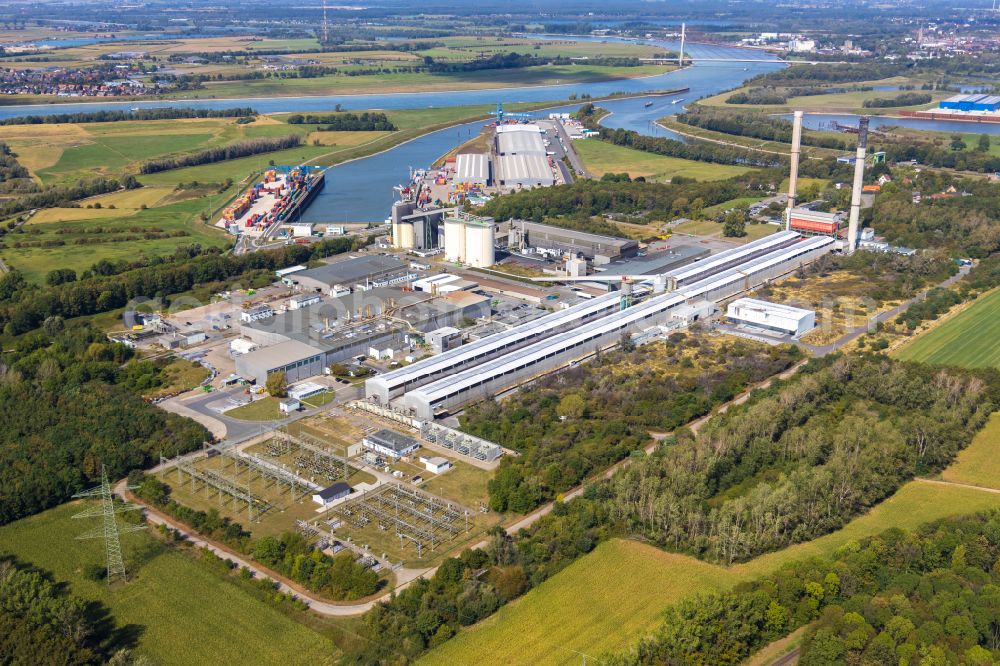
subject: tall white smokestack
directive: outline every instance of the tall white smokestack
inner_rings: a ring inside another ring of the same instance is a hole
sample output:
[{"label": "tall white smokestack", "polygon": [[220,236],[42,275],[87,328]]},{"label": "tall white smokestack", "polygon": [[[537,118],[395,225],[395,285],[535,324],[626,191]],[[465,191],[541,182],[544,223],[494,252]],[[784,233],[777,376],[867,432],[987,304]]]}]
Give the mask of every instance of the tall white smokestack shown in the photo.
[{"label": "tall white smokestack", "polygon": [[681,38],[679,61],[678,60],[679,67],[683,67],[684,63],[684,55],[685,39],[686,27],[685,23],[682,23]]},{"label": "tall white smokestack", "polygon": [[871,119],[867,116],[862,116],[859,120],[859,131],[852,193],[847,242],[847,254],[853,254],[857,246],[858,225],[860,217],[861,202],[869,123]]},{"label": "tall white smokestack", "polygon": [[788,199],[786,213],[786,230],[790,229],[791,210],[795,207],[797,195],[797,182],[801,148],[801,141],[803,114],[803,111],[795,111],[793,117],[793,128],[791,152],[789,184]]}]

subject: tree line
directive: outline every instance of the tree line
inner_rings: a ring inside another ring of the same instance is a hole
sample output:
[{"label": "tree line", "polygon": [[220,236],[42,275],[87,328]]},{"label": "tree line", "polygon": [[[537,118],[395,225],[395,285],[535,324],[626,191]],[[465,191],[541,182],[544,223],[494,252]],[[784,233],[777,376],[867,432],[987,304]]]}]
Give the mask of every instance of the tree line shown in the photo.
[{"label": "tree line", "polygon": [[117,191],[123,189],[134,189],[142,186],[133,176],[127,175],[119,179],[102,177],[86,180],[80,180],[75,185],[67,186],[58,185],[49,187],[39,192],[23,196],[0,201],[0,218],[35,209],[65,206],[71,206],[77,200]]},{"label": "tree line", "polygon": [[[292,245],[273,250],[250,253],[238,256],[209,252],[178,261],[152,262],[147,266],[109,275],[92,275],[88,278],[56,285],[43,287],[29,283],[15,270],[0,276],[0,324],[5,335],[18,335],[37,329],[47,317],[56,316],[67,318],[97,314],[125,306],[131,299],[156,298],[166,299],[171,295],[188,291],[196,286],[240,278],[248,279],[262,272],[272,275],[274,270],[351,250],[366,240],[340,237],[309,245]],[[113,271],[114,266],[108,262],[107,267]]]},{"label": "tree line", "polygon": [[385,113],[379,112],[363,112],[359,114],[347,112],[323,115],[306,114],[294,114],[288,117],[286,123],[294,125],[302,124],[321,125],[321,131],[394,131],[398,128],[390,121]]},{"label": "tree line", "polygon": [[835,664],[898,664],[991,666],[1000,656],[1000,567],[1000,512],[995,511],[934,521],[910,532],[894,528],[866,540],[847,542],[830,556],[807,559],[787,565],[770,575],[727,592],[696,596],[669,607],[660,628],[633,648],[604,661],[613,666],[651,666],[655,664],[712,664],[716,666],[736,666],[770,643],[808,624],[797,662],[803,666],[827,666]]},{"label": "tree line", "polygon": [[863,108],[882,108],[910,106],[930,103],[933,99],[931,95],[926,93],[910,92],[905,92],[894,97],[888,98],[875,98],[863,101]]},{"label": "tree line", "polygon": [[164,158],[148,161],[141,164],[139,169],[141,174],[150,174],[168,170],[224,161],[291,148],[301,145],[302,137],[296,133],[279,137],[263,137],[242,140],[223,146],[207,149],[199,152],[171,158]]},{"label": "tree line", "polygon": [[579,111],[578,116],[586,127],[599,132],[599,138],[606,142],[655,154],[704,162],[765,168],[783,166],[788,162],[784,157],[777,155],[706,142],[696,142],[686,143],[668,138],[643,135],[631,130],[606,128],[597,123],[594,105],[588,103]]},{"label": "tree line", "polygon": [[377,592],[380,582],[376,573],[358,563],[349,552],[333,557],[325,554],[300,535],[293,532],[256,539],[239,523],[222,516],[213,508],[206,512],[191,508],[172,498],[170,486],[156,477],[137,470],[128,475],[130,484],[136,486],[135,494],[206,537],[217,540],[278,573],[299,583],[308,589],[334,600],[348,600],[361,598]]},{"label": "tree line", "polygon": [[8,144],[0,141],[0,193],[24,193],[38,190],[38,185],[31,179],[30,172],[18,162],[17,157]]},{"label": "tree line", "polygon": [[240,118],[257,116],[257,112],[252,107],[238,107],[222,109],[204,109],[173,107],[140,109],[132,111],[109,110],[45,115],[31,115],[0,119],[0,125],[14,125],[79,123],[94,123],[199,118]]},{"label": "tree line", "polygon": [[[792,136],[792,122],[782,119],[763,115],[758,112],[737,112],[718,110],[702,106],[694,106],[675,117],[678,122],[713,131],[732,135],[749,137],[791,144]],[[857,144],[853,139],[845,138],[820,136],[804,129],[802,136],[802,144],[806,145],[843,150],[852,149]]]},{"label": "tree line", "polygon": [[914,475],[936,472],[946,466],[984,424],[1000,398],[1000,373],[943,370],[876,357],[844,358],[811,362],[793,378],[710,420],[694,438],[682,437],[679,446],[665,447],[617,472],[612,482],[609,500],[613,511],[627,522],[628,529],[663,547],[728,565],[832,532],[890,495]]},{"label": "tree line", "polygon": [[653,343],[630,349],[605,353],[600,358],[541,380],[499,404],[491,400],[467,409],[461,423],[465,431],[517,450],[521,455],[504,459],[489,485],[489,504],[493,510],[523,513],[577,485],[594,470],[609,466],[650,442],[650,431],[668,432],[710,411],[712,407],[730,399],[746,387],[788,367],[800,358],[801,352],[793,346],[771,347],[740,341],[714,346],[706,345],[697,337],[678,332],[666,343]]}]

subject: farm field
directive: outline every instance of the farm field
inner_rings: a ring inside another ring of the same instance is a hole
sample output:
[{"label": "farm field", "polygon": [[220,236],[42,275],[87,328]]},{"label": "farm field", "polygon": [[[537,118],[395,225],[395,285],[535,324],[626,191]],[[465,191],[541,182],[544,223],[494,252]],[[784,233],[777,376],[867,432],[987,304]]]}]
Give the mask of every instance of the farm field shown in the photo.
[{"label": "farm field", "polygon": [[0,528],[2,550],[49,572],[58,581],[66,581],[72,594],[107,605],[125,637],[133,638],[136,650],[162,666],[191,664],[210,653],[216,665],[245,665],[248,653],[259,663],[332,664],[339,651],[330,640],[256,599],[205,566],[170,548],[145,531],[121,537],[127,564],[135,568],[129,584],[109,589],[105,583],[92,581],[83,576],[84,566],[103,563],[104,556],[102,540],[74,540],[74,536],[92,527],[89,521],[71,520],[71,516],[83,509],[84,503],[69,503]]},{"label": "farm field", "polygon": [[[669,131],[705,140],[787,155],[790,151],[790,144],[770,140],[766,140],[715,131],[679,122],[672,115],[655,121]],[[812,146],[804,145],[802,151],[803,156],[815,157],[838,156],[842,151]],[[839,133],[808,131],[811,136],[837,136]],[[729,107],[734,105],[725,105]]]},{"label": "farm field", "polygon": [[[901,487],[894,495],[834,533],[726,568],[687,556],[665,552],[644,544],[625,540],[610,540],[487,620],[459,634],[443,646],[429,653],[420,663],[433,666],[454,663],[475,663],[485,655],[499,663],[570,665],[579,664],[582,652],[595,659],[605,652],[627,648],[644,632],[656,627],[660,612],[668,605],[694,593],[717,590],[765,575],[792,561],[831,554],[841,545],[871,536],[893,527],[908,529],[952,514],[971,513],[1000,507],[1000,494],[961,486],[914,480]],[[969,484],[979,477],[969,472],[988,462],[981,472],[997,486],[998,473],[995,453],[1000,439],[1000,418],[996,414],[942,478]]]},{"label": "farm field", "polygon": [[1000,289],[981,296],[965,310],[935,327],[900,349],[896,354],[900,359],[939,364],[978,368],[1000,368]]},{"label": "farm field", "polygon": [[969,447],[959,453],[954,463],[941,473],[942,480],[956,483],[962,483],[1000,489],[1000,412],[992,414],[988,424],[978,433]]},{"label": "farm field", "polygon": [[704,180],[720,180],[740,175],[751,169],[743,167],[708,163],[657,155],[597,140],[576,140],[573,145],[587,169],[599,176],[605,173],[627,173],[633,178],[641,176],[650,180],[665,181],[677,175]]}]

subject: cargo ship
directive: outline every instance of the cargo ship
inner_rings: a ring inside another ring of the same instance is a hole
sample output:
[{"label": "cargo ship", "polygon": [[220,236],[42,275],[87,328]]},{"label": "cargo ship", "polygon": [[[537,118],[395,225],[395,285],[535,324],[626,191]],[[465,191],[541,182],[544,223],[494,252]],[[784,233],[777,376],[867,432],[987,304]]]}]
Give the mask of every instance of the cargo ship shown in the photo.
[{"label": "cargo ship", "polygon": [[291,222],[306,208],[325,182],[325,171],[323,167],[301,165],[269,168],[265,173],[262,180],[249,188],[224,210],[221,218],[217,224],[235,235],[246,233],[257,235],[264,234],[273,226]]}]

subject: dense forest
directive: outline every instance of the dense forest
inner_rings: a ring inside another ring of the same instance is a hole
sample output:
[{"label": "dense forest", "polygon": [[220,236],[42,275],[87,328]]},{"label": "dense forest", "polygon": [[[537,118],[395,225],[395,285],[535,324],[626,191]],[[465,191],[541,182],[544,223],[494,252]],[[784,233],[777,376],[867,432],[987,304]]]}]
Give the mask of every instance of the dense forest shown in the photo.
[{"label": "dense forest", "polygon": [[864,541],[846,543],[830,557],[804,560],[786,566],[771,575],[728,592],[697,596],[670,607],[660,628],[631,651],[606,660],[614,666],[635,666],[661,664],[700,664],[718,666],[737,666],[765,645],[809,623],[797,663],[807,666],[967,664],[971,666],[990,666],[1000,660],[1000,534],[1000,514],[996,511],[979,515],[955,517],[927,524],[912,532],[894,529]]},{"label": "dense forest", "polygon": [[650,431],[667,433],[708,412],[712,407],[730,399],[746,387],[792,365],[802,354],[792,346],[770,347],[740,340],[712,346],[693,335],[674,333],[666,343],[652,343],[629,350],[617,350],[537,382],[499,404],[489,401],[468,409],[461,422],[465,431],[517,450],[522,455],[504,459],[489,487],[491,509],[523,513],[580,483],[589,473],[618,461],[650,441]]},{"label": "dense forest", "polygon": [[218,250],[206,251],[192,257],[182,253],[174,260],[149,261],[146,265],[117,273],[112,262],[98,262],[90,275],[74,281],[42,287],[28,283],[20,273],[12,271],[0,276],[0,322],[6,335],[18,335],[38,328],[47,317],[58,316],[66,318],[96,314],[125,306],[131,299],[152,298],[165,298],[208,283],[249,277],[266,271],[273,278],[273,270],[348,251],[371,241],[364,238],[339,237],[308,245],[290,245],[278,249],[239,255],[223,255]]},{"label": "dense forest", "polygon": [[687,182],[678,177],[668,184],[639,181],[603,180],[579,179],[570,184],[527,190],[491,199],[479,211],[498,220],[515,218],[551,222],[548,218],[562,218],[587,223],[591,217],[611,213],[628,216],[630,222],[643,223],[649,219],[666,219],[685,214],[741,196],[749,189],[766,188],[766,182],[755,183],[746,178],[700,183]]},{"label": "dense forest", "polygon": [[388,118],[385,113],[377,112],[363,112],[359,114],[348,112],[324,115],[300,114],[294,114],[288,117],[287,123],[295,125],[302,124],[322,125],[320,131],[396,131],[396,127]]},{"label": "dense forest", "polygon": [[201,109],[177,107],[168,107],[122,111],[108,110],[59,114],[19,116],[0,120],[0,125],[56,124],[71,123],[93,123],[200,118],[241,118],[257,116],[257,112],[251,107],[238,107],[223,109]]},{"label": "dense forest", "polygon": [[302,143],[302,137],[296,133],[279,137],[264,137],[237,141],[224,146],[217,147],[194,153],[172,158],[163,158],[144,162],[140,167],[140,174],[150,174],[168,170],[229,160],[296,147]]},{"label": "dense forest", "polygon": [[171,456],[193,450],[211,437],[204,427],[193,421],[163,411],[143,401],[129,383],[130,374],[122,367],[133,352],[122,344],[110,343],[102,332],[86,326],[67,327],[61,316],[47,318],[39,331],[21,337],[0,355],[0,525],[43,510],[68,499],[71,495],[100,481],[102,464],[112,478],[120,478],[132,468],[146,467],[161,454]]},{"label": "dense forest", "polygon": [[[973,178],[956,178],[948,174],[922,173],[907,176],[885,186],[876,201],[873,222],[876,232],[886,237],[890,242],[920,249],[938,249],[973,258],[983,258],[1000,250],[1000,220],[996,217],[1000,206],[1000,184]],[[920,202],[914,202],[913,191],[921,192]]]},{"label": "dense forest", "polygon": [[682,437],[677,446],[663,447],[615,474],[609,499],[613,512],[628,522],[631,530],[668,549],[689,553],[727,565],[829,533],[891,494],[914,475],[934,472],[944,467],[984,423],[1000,398],[1000,375],[994,372],[947,371],[875,357],[813,360],[792,379],[709,421],[693,439]]},{"label": "dense forest", "polygon": [[126,648],[109,654],[105,645],[115,642],[119,629],[105,606],[68,594],[66,587],[55,582],[47,574],[0,553],[0,662],[13,665],[33,665],[86,666],[111,663],[121,666],[142,663],[134,660]]}]

